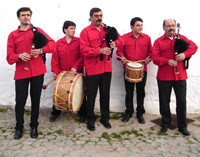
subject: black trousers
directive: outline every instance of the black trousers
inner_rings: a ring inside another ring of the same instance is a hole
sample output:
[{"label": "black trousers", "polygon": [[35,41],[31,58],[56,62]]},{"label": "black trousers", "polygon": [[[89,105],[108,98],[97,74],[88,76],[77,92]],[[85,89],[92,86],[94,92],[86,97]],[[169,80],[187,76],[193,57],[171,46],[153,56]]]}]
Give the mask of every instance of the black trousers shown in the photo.
[{"label": "black trousers", "polygon": [[125,102],[126,108],[125,113],[131,117],[134,112],[133,100],[134,92],[134,87],[136,84],[137,101],[137,105],[136,109],[137,113],[137,116],[140,116],[144,114],[145,112],[144,104],[145,92],[145,88],[147,76],[147,72],[144,72],[144,76],[142,81],[138,83],[134,83],[126,81],[125,78],[125,72],[124,75],[125,89],[126,93]]},{"label": "black trousers", "polygon": [[30,85],[30,89],[31,107],[31,115],[30,122],[31,120],[30,127],[33,128],[37,128],[39,124],[38,120],[39,116],[40,99],[41,95],[42,87],[44,79],[44,74],[38,76],[24,79],[17,80],[15,81],[16,99],[15,111],[16,117],[16,124],[15,129],[18,130],[23,131],[24,123],[24,114],[25,106],[28,95],[29,83]]},{"label": "black trousers", "polygon": [[176,81],[162,81],[158,80],[159,95],[160,107],[160,113],[162,117],[162,124],[165,124],[169,126],[171,122],[170,102],[171,93],[173,87],[175,93],[176,99],[176,105],[177,123],[179,128],[183,127],[187,127],[186,120],[186,80]]},{"label": "black trousers", "polygon": [[87,110],[87,118],[88,122],[94,123],[95,122],[97,118],[94,112],[95,101],[98,89],[99,87],[100,97],[100,104],[101,116],[101,120],[106,121],[110,120],[109,119],[110,113],[109,109],[110,93],[110,86],[112,74],[111,72],[106,72],[102,74],[86,76],[86,83],[87,101],[87,106],[86,104]]},{"label": "black trousers", "polygon": [[[78,115],[81,116],[86,117],[87,115],[86,102],[86,95],[83,100],[82,104],[78,112]],[[51,115],[59,116],[61,112],[61,110],[57,110],[54,106],[53,104]]]}]

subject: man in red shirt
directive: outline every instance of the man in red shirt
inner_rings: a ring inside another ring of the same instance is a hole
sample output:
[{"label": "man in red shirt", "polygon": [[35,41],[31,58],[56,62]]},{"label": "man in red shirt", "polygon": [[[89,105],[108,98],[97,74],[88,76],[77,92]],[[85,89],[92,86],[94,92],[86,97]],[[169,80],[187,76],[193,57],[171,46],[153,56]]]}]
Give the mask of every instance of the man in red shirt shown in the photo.
[{"label": "man in red shirt", "polygon": [[[32,12],[29,8],[23,7],[18,10],[17,13],[18,20],[20,21],[20,25],[17,30],[11,32],[8,37],[7,48],[7,61],[10,65],[16,63],[16,69],[14,78],[15,82],[16,96],[16,104],[15,108],[16,118],[16,122],[14,139],[20,139],[22,136],[24,124],[24,107],[26,103],[28,93],[29,83],[30,85],[31,107],[31,121],[30,125],[31,129],[31,138],[38,138],[38,133],[37,129],[39,122],[38,124],[39,111],[41,91],[43,83],[44,75],[46,72],[46,67],[43,61],[42,53],[52,53],[54,48],[55,44],[54,40],[49,37],[43,30],[37,27],[37,31],[45,35],[48,40],[48,44],[40,49],[32,49],[32,44],[34,35],[32,29],[28,23],[31,21]],[[29,60],[29,65],[28,70],[25,69],[25,68]]]},{"label": "man in red shirt", "polygon": [[[90,11],[90,18],[91,24],[87,27],[83,29],[80,35],[80,43],[81,53],[83,54],[84,58],[84,62],[86,77],[86,82],[87,104],[87,128],[92,131],[96,130],[94,124],[97,118],[94,112],[94,110],[95,100],[98,88],[99,88],[100,92],[100,100],[101,118],[100,122],[107,128],[111,128],[111,126],[109,122],[109,110],[110,88],[111,79],[112,65],[112,61],[111,57],[109,62],[107,57],[111,54],[111,48],[112,48],[115,48],[115,41],[110,44],[111,47],[110,49],[107,44],[105,40],[105,43],[104,41],[101,47],[100,46],[107,32],[108,31],[104,29],[105,27],[101,24],[102,18],[102,13],[101,9],[97,8],[92,8]],[[102,54],[104,59],[100,59],[100,54]]]},{"label": "man in red shirt", "polygon": [[[62,38],[57,41],[56,44],[55,50],[52,56],[52,60],[51,64],[52,68],[53,76],[56,78],[60,72],[65,71],[70,71],[74,73],[83,73],[83,58],[80,52],[80,42],[79,38],[75,37],[74,37],[76,25],[74,22],[70,21],[65,21],[63,25],[63,32],[65,35],[66,36]],[[86,119],[86,113],[87,115],[86,108],[86,102],[85,97],[82,105],[78,113],[79,113],[79,120],[80,122],[84,122]],[[53,105],[53,110],[51,113],[50,122],[51,122],[55,121],[58,116],[59,116],[61,112],[60,110],[56,110],[54,106]]]},{"label": "man in red shirt", "polygon": [[[176,30],[176,21],[172,19],[168,19],[163,21],[163,29],[165,32],[165,34],[157,39],[154,43],[152,51],[152,57],[154,64],[158,65],[157,79],[159,91],[159,97],[160,113],[162,117],[162,123],[161,132],[166,132],[171,122],[170,101],[171,92],[173,87],[175,93],[176,99],[176,107],[177,119],[178,129],[182,134],[187,136],[190,135],[189,131],[187,130],[186,117],[186,84],[187,74],[184,62],[184,58],[190,58],[197,50],[197,45],[192,41],[188,39],[184,36],[175,34]],[[175,38],[177,36],[187,42],[189,46],[185,52],[175,55],[174,45],[175,43]],[[178,74],[176,71],[176,67],[178,67]]]},{"label": "man in red shirt", "polygon": [[142,124],[146,122],[145,121],[143,117],[143,115],[145,112],[144,104],[145,92],[145,88],[147,76],[147,65],[151,60],[151,52],[152,46],[150,37],[142,32],[143,28],[143,21],[140,17],[136,17],[132,19],[131,20],[130,24],[132,31],[128,33],[123,35],[122,38],[124,42],[123,47],[118,49],[117,54],[123,58],[121,60],[124,65],[125,68],[126,64],[126,60],[137,61],[144,60],[146,61],[142,62],[144,65],[144,76],[141,82],[137,83],[133,83],[128,81],[124,78],[125,84],[126,96],[125,101],[126,109],[125,113],[126,113],[122,120],[122,122],[127,122],[134,112],[133,101],[134,87],[136,84],[137,100],[137,107],[136,109],[138,122]]}]

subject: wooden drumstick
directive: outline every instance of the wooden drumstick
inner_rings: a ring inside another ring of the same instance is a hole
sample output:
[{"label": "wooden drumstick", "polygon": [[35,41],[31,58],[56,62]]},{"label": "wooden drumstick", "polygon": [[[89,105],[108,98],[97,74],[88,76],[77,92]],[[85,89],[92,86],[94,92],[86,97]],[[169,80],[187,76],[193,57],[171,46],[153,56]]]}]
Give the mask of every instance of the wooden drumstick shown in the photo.
[{"label": "wooden drumstick", "polygon": [[145,62],[145,60],[140,60],[138,61],[131,61],[134,62]]},{"label": "wooden drumstick", "polygon": [[47,84],[42,86],[43,89],[46,89],[49,84],[53,82],[56,78],[55,76],[54,78],[47,83]]},{"label": "wooden drumstick", "polygon": [[128,60],[125,58],[123,58],[119,56],[115,55],[117,58],[124,59],[128,62],[144,62],[146,60],[133,61]]}]

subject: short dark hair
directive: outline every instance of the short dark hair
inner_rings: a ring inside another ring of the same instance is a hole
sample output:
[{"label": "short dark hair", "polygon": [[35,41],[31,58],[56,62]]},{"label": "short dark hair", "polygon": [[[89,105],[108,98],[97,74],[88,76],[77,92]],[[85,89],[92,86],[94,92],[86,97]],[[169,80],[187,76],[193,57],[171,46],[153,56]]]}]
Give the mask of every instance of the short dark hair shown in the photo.
[{"label": "short dark hair", "polygon": [[99,8],[92,8],[90,11],[90,17],[94,15],[92,14],[95,12],[100,12],[102,10]]},{"label": "short dark hair", "polygon": [[[165,26],[165,24],[166,20],[163,21],[163,26]],[[175,23],[176,25],[176,20],[174,19],[173,19]]]},{"label": "short dark hair", "polygon": [[131,26],[135,26],[134,25],[136,21],[139,21],[143,22],[143,20],[139,17],[134,17],[136,18],[132,18],[130,24]]},{"label": "short dark hair", "polygon": [[24,7],[20,8],[17,12],[17,17],[20,17],[20,12],[26,11],[30,11],[32,17],[32,10],[28,7]]},{"label": "short dark hair", "polygon": [[70,21],[65,21],[63,25],[63,28],[62,29],[64,34],[65,34],[64,29],[68,29],[69,26],[75,26],[76,28],[76,24],[74,22]]}]

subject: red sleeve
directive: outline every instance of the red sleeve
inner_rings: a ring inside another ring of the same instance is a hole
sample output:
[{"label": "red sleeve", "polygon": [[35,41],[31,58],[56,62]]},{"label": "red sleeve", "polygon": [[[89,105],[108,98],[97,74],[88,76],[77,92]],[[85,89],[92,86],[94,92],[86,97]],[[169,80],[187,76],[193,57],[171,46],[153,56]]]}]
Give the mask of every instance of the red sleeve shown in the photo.
[{"label": "red sleeve", "polygon": [[41,49],[43,49],[43,53],[53,53],[54,51],[55,45],[55,41],[46,33],[41,29],[39,28],[37,28],[39,32],[40,32],[46,36],[48,40],[48,44]]},{"label": "red sleeve", "polygon": [[[117,45],[117,50],[116,54],[121,57],[123,56],[124,58],[124,43],[123,36],[120,36],[120,34],[116,43]],[[120,57],[119,59],[118,57],[117,60],[121,61]]]},{"label": "red sleeve", "polygon": [[151,38],[149,36],[149,45],[147,55],[151,57],[152,59],[152,47]]},{"label": "red sleeve", "polygon": [[6,58],[8,63],[11,64],[13,64],[19,61],[19,53],[18,55],[15,51],[15,48],[16,50],[13,38],[12,33],[8,36],[7,47],[7,58]]},{"label": "red sleeve", "polygon": [[56,45],[54,49],[54,51],[52,55],[51,62],[51,71],[56,74],[59,74],[59,70],[60,72],[59,67],[59,59],[57,51],[57,44],[58,46],[57,42]]},{"label": "red sleeve", "polygon": [[184,50],[185,58],[189,58],[194,54],[195,54],[198,48],[198,46],[192,41],[188,39],[186,39],[188,38],[182,35],[180,38],[186,41],[189,45],[188,49],[185,51]]},{"label": "red sleeve", "polygon": [[83,69],[83,67],[84,63],[82,53],[76,62],[73,66],[73,68],[77,69],[77,71],[82,71]]},{"label": "red sleeve", "polygon": [[161,56],[160,53],[160,45],[159,40],[156,40],[154,43],[152,50],[152,55],[153,63],[159,66],[163,65],[168,64],[169,59],[166,58]]}]

